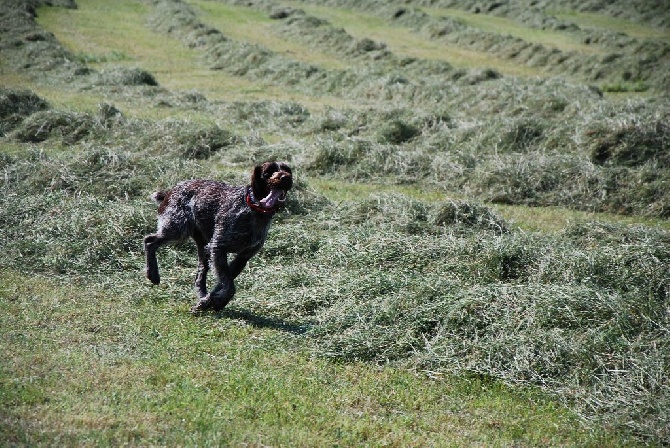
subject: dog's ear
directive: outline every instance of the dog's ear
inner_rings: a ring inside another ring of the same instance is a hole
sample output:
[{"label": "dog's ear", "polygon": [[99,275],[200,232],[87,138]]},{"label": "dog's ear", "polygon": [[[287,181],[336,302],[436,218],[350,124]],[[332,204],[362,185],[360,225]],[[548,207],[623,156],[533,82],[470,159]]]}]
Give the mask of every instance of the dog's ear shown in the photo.
[{"label": "dog's ear", "polygon": [[260,165],[256,165],[252,171],[251,176],[251,184],[253,185],[262,180],[262,166]]},{"label": "dog's ear", "polygon": [[252,171],[251,178],[251,186],[254,194],[256,198],[261,198],[265,197],[268,193],[267,184],[263,177],[264,169],[264,165],[256,165]]}]

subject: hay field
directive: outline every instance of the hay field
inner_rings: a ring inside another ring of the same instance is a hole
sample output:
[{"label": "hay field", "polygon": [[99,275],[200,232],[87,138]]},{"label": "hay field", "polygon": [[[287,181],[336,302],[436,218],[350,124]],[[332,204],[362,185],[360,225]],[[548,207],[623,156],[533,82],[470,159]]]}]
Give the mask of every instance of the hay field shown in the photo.
[{"label": "hay field", "polygon": [[[0,438],[13,446],[90,445],[377,446],[658,446],[670,444],[670,7],[661,2],[482,2],[467,0],[292,0],[287,2],[264,0],[0,0],[0,324]],[[225,311],[198,317],[189,315],[196,255],[193,245],[160,249],[163,284],[153,288],[143,277],[142,237],[155,229],[155,209],[147,195],[185,178],[207,177],[243,184],[252,165],[268,159],[288,160],[298,177],[286,211],[276,217],[266,246],[237,280],[237,296]]]}]

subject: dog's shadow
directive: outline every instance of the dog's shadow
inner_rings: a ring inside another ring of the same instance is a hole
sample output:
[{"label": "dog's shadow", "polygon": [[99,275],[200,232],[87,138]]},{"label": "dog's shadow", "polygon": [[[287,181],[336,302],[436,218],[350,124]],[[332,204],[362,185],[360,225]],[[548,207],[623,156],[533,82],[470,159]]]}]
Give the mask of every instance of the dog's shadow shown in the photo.
[{"label": "dog's shadow", "polygon": [[267,328],[277,330],[296,335],[300,335],[304,334],[308,331],[310,326],[307,324],[300,324],[287,322],[282,319],[262,316],[259,315],[247,310],[231,308],[226,308],[215,315],[219,318],[225,318],[242,320],[256,328]]}]

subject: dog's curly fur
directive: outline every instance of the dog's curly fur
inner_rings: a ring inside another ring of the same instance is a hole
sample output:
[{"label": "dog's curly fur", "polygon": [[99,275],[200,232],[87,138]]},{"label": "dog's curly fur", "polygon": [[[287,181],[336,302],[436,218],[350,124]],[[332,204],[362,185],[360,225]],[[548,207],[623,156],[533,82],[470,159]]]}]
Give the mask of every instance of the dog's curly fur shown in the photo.
[{"label": "dog's curly fur", "polygon": [[[151,198],[158,203],[158,228],[156,233],[147,235],[144,239],[146,259],[146,276],[154,285],[161,283],[155,252],[163,245],[192,238],[197,245],[198,261],[195,288],[199,301],[191,310],[195,313],[210,309],[219,310],[226,306],[235,294],[234,280],[251,258],[259,252],[265,242],[274,212],[284,206],[286,192],[292,187],[292,171],[287,164],[279,162],[267,162],[252,169],[250,185],[244,186],[232,186],[225,183],[211,180],[189,180],[178,183],[173,189],[152,193]],[[218,282],[208,294],[206,282],[210,261]],[[237,254],[229,264],[228,259],[229,253]]]}]

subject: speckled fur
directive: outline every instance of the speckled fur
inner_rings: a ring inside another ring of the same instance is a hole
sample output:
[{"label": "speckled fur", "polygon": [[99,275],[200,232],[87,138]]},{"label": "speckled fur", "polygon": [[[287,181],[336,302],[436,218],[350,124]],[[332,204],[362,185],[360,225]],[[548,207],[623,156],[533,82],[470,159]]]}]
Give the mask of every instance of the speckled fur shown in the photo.
[{"label": "speckled fur", "polygon": [[[211,180],[189,180],[178,183],[173,189],[152,194],[151,198],[158,203],[158,231],[144,238],[146,261],[146,276],[154,284],[161,283],[155,252],[163,245],[192,238],[196,244],[198,252],[198,263],[195,285],[198,303],[192,308],[192,312],[200,312],[210,308],[220,310],[231,300],[235,293],[234,281],[249,260],[260,251],[266,239],[274,210],[263,213],[251,209],[245,199],[250,186],[254,197],[259,199],[267,196],[273,188],[287,192],[292,186],[292,171],[285,163],[267,162],[253,169],[249,186],[232,186],[225,183]],[[211,264],[218,282],[211,291],[207,292],[206,279]],[[228,259],[229,253],[237,254],[229,264]]]}]

